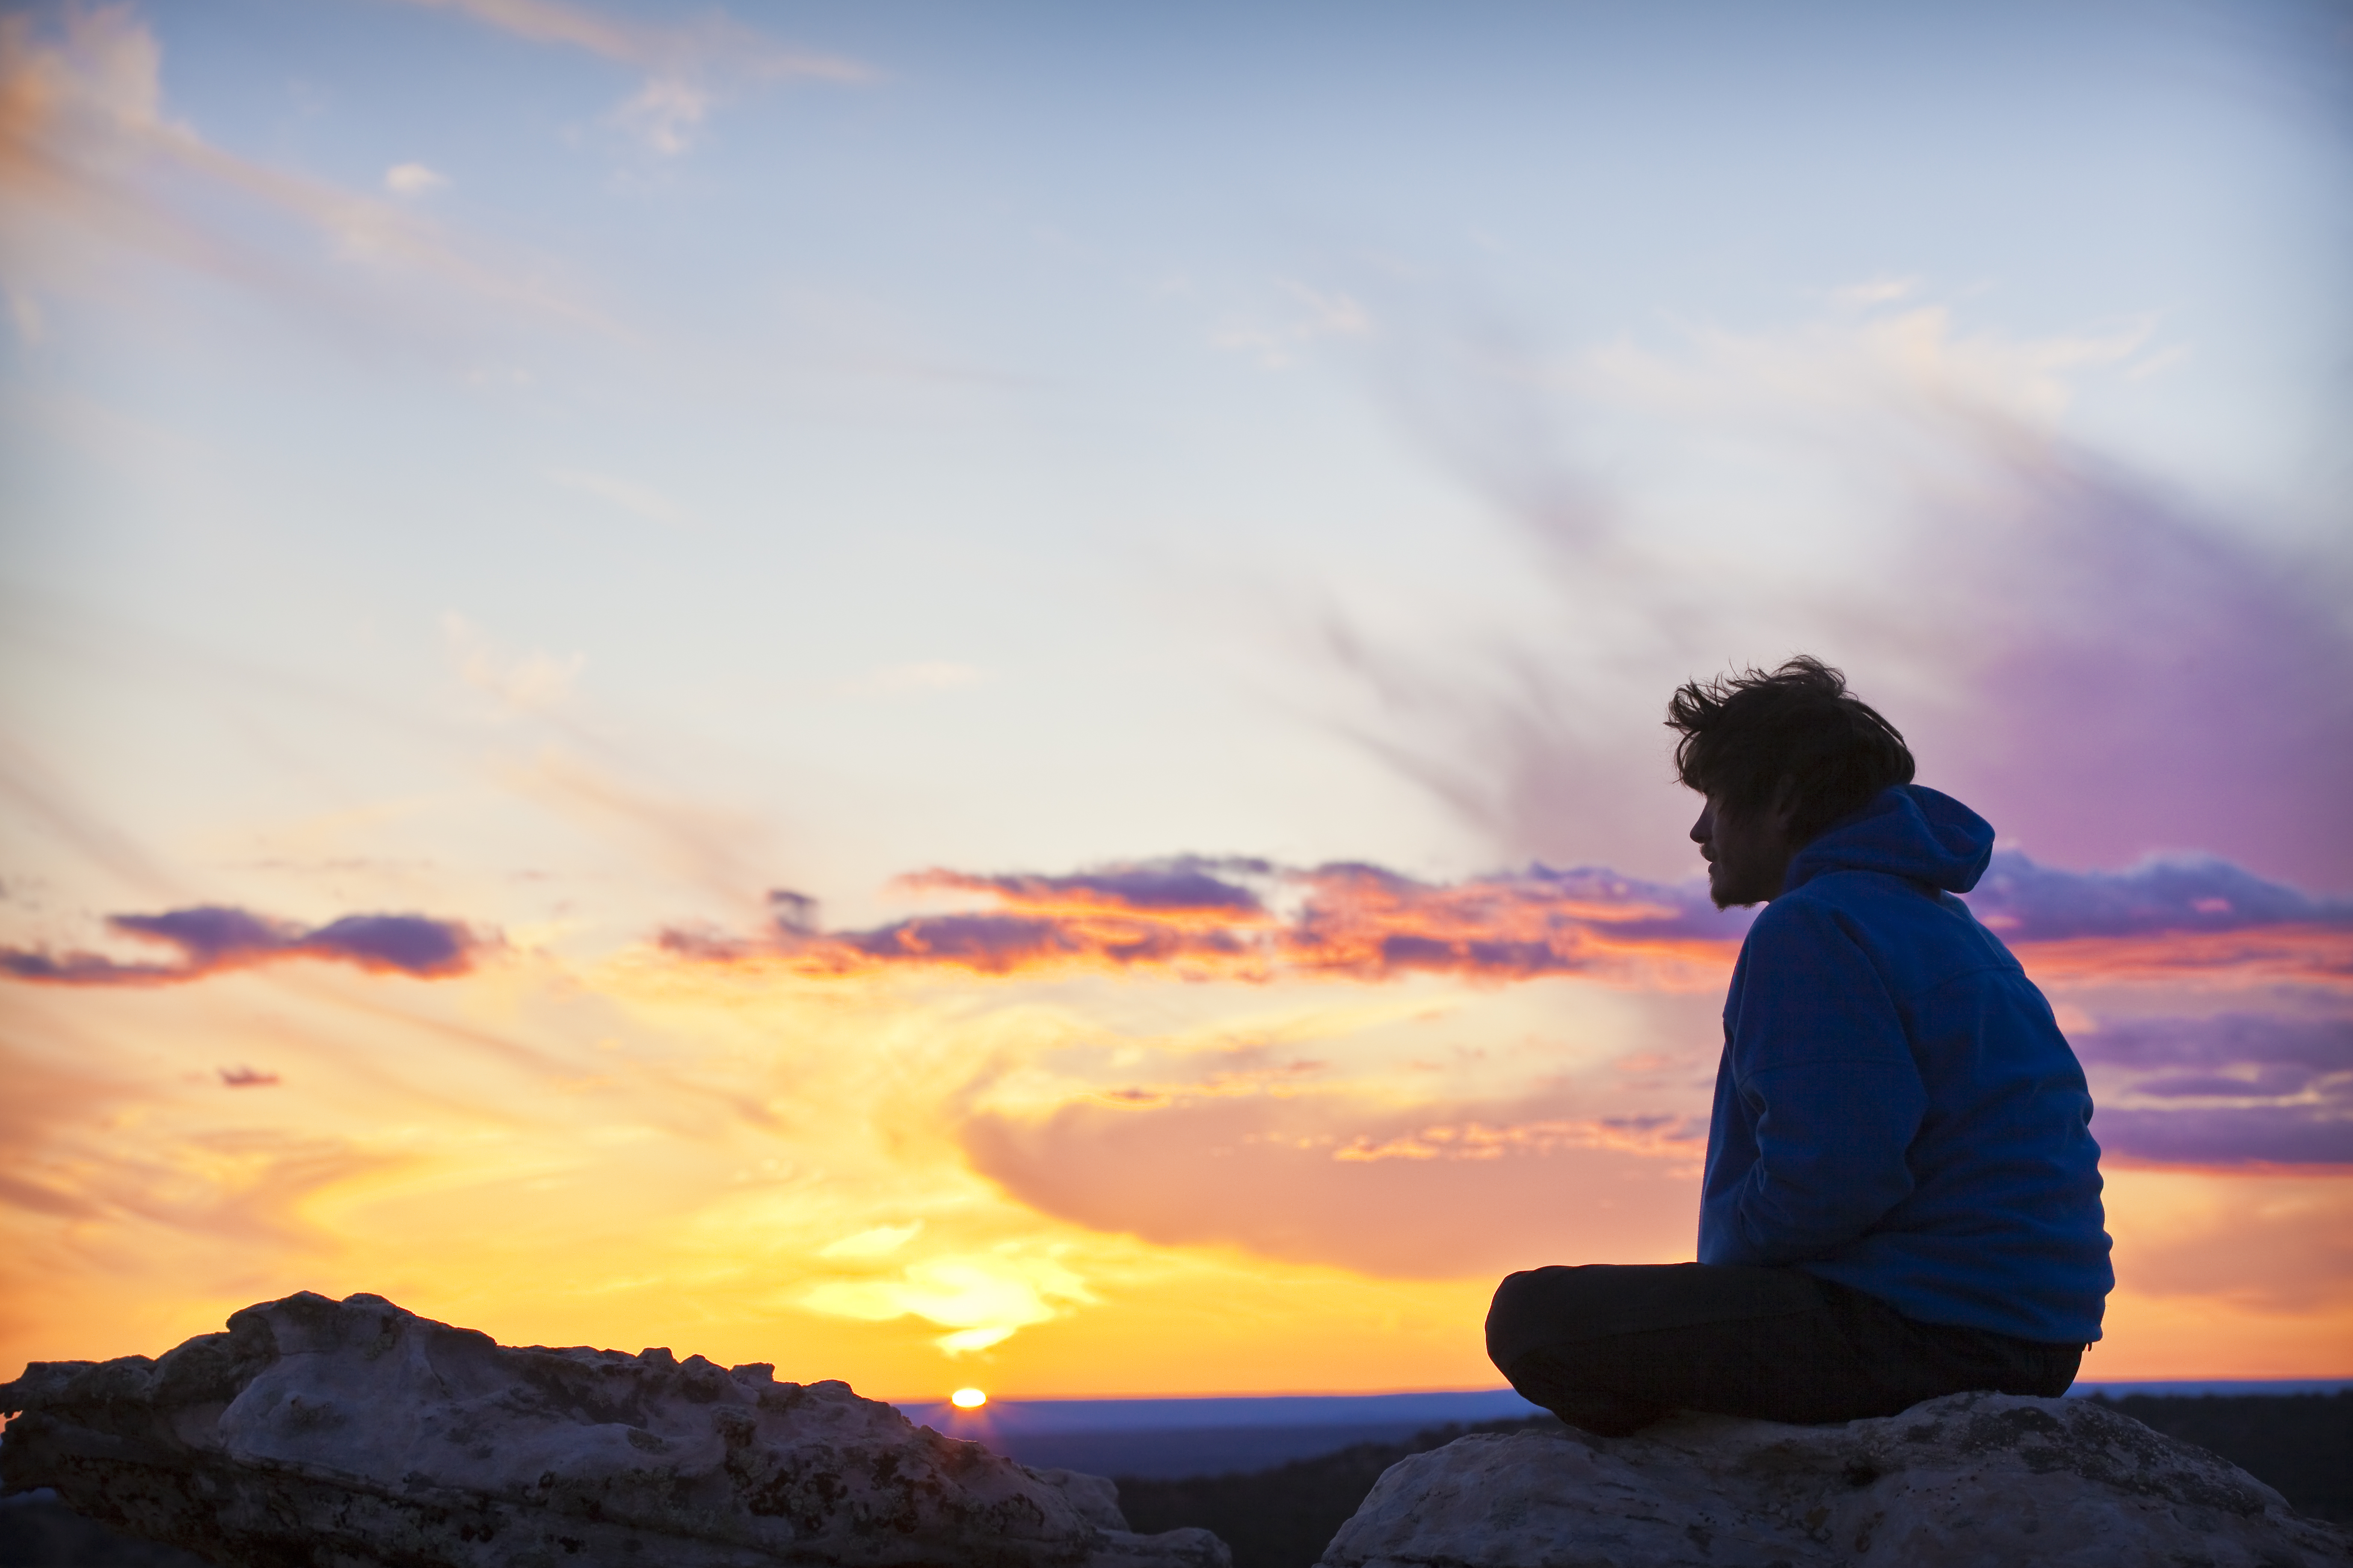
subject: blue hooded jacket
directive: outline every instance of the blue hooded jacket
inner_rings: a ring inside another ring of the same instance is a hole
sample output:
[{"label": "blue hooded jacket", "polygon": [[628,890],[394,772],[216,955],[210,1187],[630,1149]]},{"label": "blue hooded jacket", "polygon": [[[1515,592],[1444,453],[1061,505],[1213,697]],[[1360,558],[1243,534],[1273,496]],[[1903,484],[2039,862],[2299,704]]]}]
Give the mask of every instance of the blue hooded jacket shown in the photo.
[{"label": "blue hooded jacket", "polygon": [[1795,1267],[1873,1295],[1916,1321],[1983,1329],[2046,1342],[2096,1341],[2112,1273],[2086,1082],[2046,1000],[2004,946],[1955,895],[1974,887],[1992,852],[1993,828],[1959,802],[1928,788],[1894,786],[1797,852],[1782,891],[1752,923],[1731,983],[1704,1183],[1698,1255],[1703,1263]]}]

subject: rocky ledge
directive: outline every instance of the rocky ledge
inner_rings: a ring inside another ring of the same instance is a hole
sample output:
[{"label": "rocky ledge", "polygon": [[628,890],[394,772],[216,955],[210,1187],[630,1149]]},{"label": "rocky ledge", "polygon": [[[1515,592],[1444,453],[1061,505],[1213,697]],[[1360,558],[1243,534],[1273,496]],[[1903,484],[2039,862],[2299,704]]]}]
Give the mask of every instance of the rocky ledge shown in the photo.
[{"label": "rocky ledge", "polygon": [[2330,1526],[2293,1514],[2277,1493],[2216,1456],[2165,1436],[2096,1402],[1968,1394],[1931,1400],[1895,1416],[1815,1428],[1686,1414],[1624,1439],[1590,1438],[1570,1430],[1472,1436],[1391,1467],[1326,1550],[1324,1568],[1788,1568],[1881,1563],[1910,1568],[2112,1568],[2117,1564],[2163,1564],[2172,1568],[2308,1568],[2353,1562],[2347,1538]]},{"label": "rocky ledge", "polygon": [[0,1409],[15,1415],[0,1445],[0,1491],[50,1487],[76,1511],[216,1562],[340,1568],[512,1568],[626,1563],[660,1568],[753,1568],[784,1563],[886,1568],[1227,1568],[1227,1548],[1205,1530],[1129,1533],[1109,1480],[1066,1471],[1033,1470],[921,1426],[839,1382],[776,1383],[767,1364],[721,1368],[699,1356],[499,1346],[484,1334],[423,1319],[370,1294],[340,1301],[306,1292],[235,1313],[225,1332],[194,1338],[157,1360],[37,1363],[0,1392]]}]

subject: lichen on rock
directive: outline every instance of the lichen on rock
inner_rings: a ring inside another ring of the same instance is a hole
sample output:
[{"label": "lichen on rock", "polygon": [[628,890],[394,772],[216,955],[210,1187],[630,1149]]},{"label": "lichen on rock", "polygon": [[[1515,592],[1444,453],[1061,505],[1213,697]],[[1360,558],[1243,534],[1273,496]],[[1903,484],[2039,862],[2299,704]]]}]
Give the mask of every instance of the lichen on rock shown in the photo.
[{"label": "lichen on rock", "polygon": [[2346,1537],[2333,1527],[2293,1514],[2278,1494],[2215,1455],[2165,1436],[2094,1401],[1964,1394],[1928,1401],[1895,1416],[1816,1427],[1684,1414],[1629,1438],[1599,1439],[1571,1430],[1475,1435],[1392,1466],[1327,1548],[1324,1568],[1786,1568],[1883,1563],[1908,1568],[2099,1568],[2144,1563],[2179,1568],[2312,1568],[2353,1561]]},{"label": "lichen on rock", "polygon": [[370,1294],[336,1300],[306,1292],[235,1313],[225,1332],[196,1337],[156,1360],[36,1363],[0,1393],[0,1409],[16,1414],[0,1445],[0,1488],[51,1487],[78,1511],[219,1563],[265,1562],[332,1568],[516,1568],[627,1562],[670,1568],[745,1568],[784,1563],[885,1568],[1226,1568],[1224,1544],[1198,1529],[1144,1536],[1126,1531],[1109,1482],[1069,1472],[1036,1471],[923,1426],[838,1382],[777,1383],[765,1364],[722,1368],[696,1355],[496,1345],[487,1335],[421,1318]]}]

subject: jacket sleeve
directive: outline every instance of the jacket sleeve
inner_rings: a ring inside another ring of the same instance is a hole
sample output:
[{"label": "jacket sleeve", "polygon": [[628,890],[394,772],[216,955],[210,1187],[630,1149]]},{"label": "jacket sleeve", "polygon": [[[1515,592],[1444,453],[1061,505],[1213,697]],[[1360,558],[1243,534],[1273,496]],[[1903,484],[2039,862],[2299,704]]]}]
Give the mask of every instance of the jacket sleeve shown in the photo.
[{"label": "jacket sleeve", "polygon": [[1876,966],[1833,910],[1808,900],[1788,900],[1770,907],[1750,933],[1746,981],[1731,1032],[1730,1055],[1736,1086],[1752,1121],[1757,1154],[1732,1197],[1729,1255],[1717,1261],[1772,1266],[1826,1256],[1861,1237],[1914,1190],[1906,1155],[1926,1110],[1927,1097],[1895,1003]]}]

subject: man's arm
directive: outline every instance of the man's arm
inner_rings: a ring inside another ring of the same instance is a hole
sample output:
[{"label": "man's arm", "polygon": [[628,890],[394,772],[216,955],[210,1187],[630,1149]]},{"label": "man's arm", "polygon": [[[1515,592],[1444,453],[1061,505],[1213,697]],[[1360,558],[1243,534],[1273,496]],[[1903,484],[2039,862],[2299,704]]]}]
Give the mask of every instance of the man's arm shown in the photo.
[{"label": "man's arm", "polygon": [[1928,1101],[1894,1002],[1877,969],[1836,913],[1809,900],[1770,907],[1750,933],[1739,1007],[1729,1044],[1736,1088],[1752,1118],[1758,1156],[1731,1195],[1727,1241],[1733,1253],[1710,1261],[1781,1266],[1830,1254],[1861,1236],[1912,1192],[1914,1183],[1905,1158]]}]

